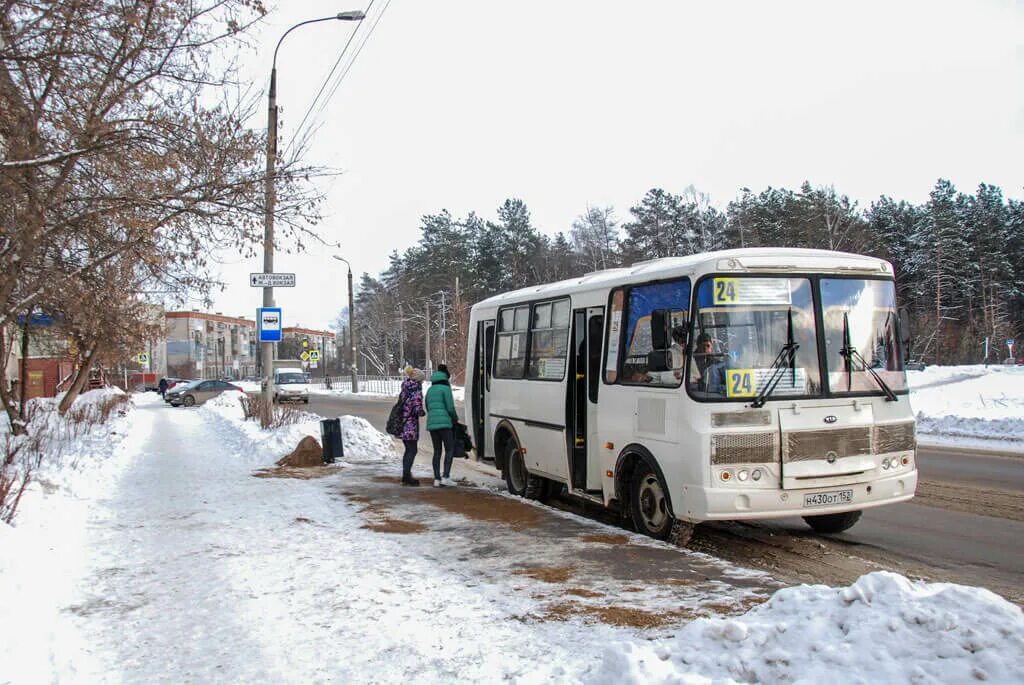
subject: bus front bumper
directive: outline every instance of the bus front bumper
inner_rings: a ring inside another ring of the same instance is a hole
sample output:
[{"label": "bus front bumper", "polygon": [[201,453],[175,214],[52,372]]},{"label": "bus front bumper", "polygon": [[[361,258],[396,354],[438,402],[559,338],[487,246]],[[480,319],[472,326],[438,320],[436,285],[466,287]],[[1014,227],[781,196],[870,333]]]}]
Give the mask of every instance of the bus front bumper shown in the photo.
[{"label": "bus front bumper", "polygon": [[760,488],[725,488],[719,487],[687,488],[683,495],[683,511],[676,515],[689,520],[747,520],[816,515],[847,512],[906,501],[914,497],[919,472],[915,469],[866,483],[784,490]]}]

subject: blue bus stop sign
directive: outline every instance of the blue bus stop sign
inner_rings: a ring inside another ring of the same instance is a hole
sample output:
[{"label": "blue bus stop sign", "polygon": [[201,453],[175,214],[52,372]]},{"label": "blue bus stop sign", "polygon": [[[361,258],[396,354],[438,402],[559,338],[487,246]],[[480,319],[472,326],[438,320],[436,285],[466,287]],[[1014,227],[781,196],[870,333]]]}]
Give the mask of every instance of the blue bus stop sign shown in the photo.
[{"label": "blue bus stop sign", "polygon": [[257,316],[259,335],[259,342],[280,342],[282,339],[282,312],[281,308],[259,308]]}]

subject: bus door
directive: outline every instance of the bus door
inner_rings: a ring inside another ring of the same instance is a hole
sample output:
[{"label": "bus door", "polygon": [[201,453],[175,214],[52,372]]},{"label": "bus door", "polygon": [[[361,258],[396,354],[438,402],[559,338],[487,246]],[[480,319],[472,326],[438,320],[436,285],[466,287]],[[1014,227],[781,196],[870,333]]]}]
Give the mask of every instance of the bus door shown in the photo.
[{"label": "bus door", "polygon": [[598,461],[600,448],[597,444],[597,397],[600,384],[601,348],[603,338],[603,325],[604,311],[601,306],[574,310],[571,346],[570,390],[567,394],[568,431],[567,431],[571,489],[584,491],[601,488],[601,477]]},{"label": "bus door", "polygon": [[486,454],[487,423],[489,414],[489,392],[491,380],[491,370],[495,323],[493,319],[478,322],[475,347],[473,351],[474,367],[474,375],[471,400],[472,404],[474,424],[471,428],[477,459],[483,458]]}]

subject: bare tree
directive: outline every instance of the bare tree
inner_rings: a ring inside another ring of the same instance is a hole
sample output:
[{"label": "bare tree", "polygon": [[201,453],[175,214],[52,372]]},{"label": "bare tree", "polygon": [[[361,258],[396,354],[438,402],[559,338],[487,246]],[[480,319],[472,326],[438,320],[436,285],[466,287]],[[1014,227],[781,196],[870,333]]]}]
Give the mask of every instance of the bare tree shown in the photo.
[{"label": "bare tree", "polygon": [[601,208],[588,206],[585,213],[576,218],[572,223],[571,234],[573,247],[586,261],[586,267],[591,270],[602,270],[616,265],[616,258],[618,243],[618,224],[612,207]]},{"label": "bare tree", "polygon": [[[260,96],[236,84],[233,52],[264,11],[259,0],[0,0],[0,152],[0,326],[39,304],[68,311],[86,286],[104,283],[112,268],[134,286],[206,293],[213,283],[208,256],[216,248],[230,247],[251,255],[262,238],[264,160],[264,134],[245,128],[257,108]],[[278,165],[278,240],[299,245],[314,235],[307,226],[316,220],[320,195],[306,180],[322,172],[289,162]],[[122,289],[117,296],[133,301],[132,294]],[[81,361],[93,364],[86,347]]]}]

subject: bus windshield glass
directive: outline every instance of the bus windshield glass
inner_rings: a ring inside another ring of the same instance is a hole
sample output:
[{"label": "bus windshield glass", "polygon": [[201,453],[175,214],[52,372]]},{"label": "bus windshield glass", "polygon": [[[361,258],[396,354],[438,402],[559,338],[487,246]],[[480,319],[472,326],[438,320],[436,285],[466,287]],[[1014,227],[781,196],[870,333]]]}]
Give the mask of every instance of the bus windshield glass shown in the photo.
[{"label": "bus windshield glass", "polygon": [[907,390],[907,384],[899,351],[894,282],[884,280],[842,279],[822,278],[820,282],[829,388],[833,394],[858,393],[881,393],[882,389],[867,369],[871,369],[894,391]]},{"label": "bus windshield glass", "polygon": [[[766,387],[774,386],[770,397],[820,395],[822,387],[819,368],[814,308],[810,281],[806,278],[768,277],[714,277],[703,279],[697,288],[695,314],[692,320],[690,355],[687,372],[687,389],[694,398],[709,400],[753,398]],[[792,350],[792,355],[782,354],[786,350]]]},{"label": "bus windshield glass", "polygon": [[289,384],[303,384],[307,383],[307,378],[303,373],[288,372],[284,373],[279,373],[277,377],[277,383],[282,385]]}]

